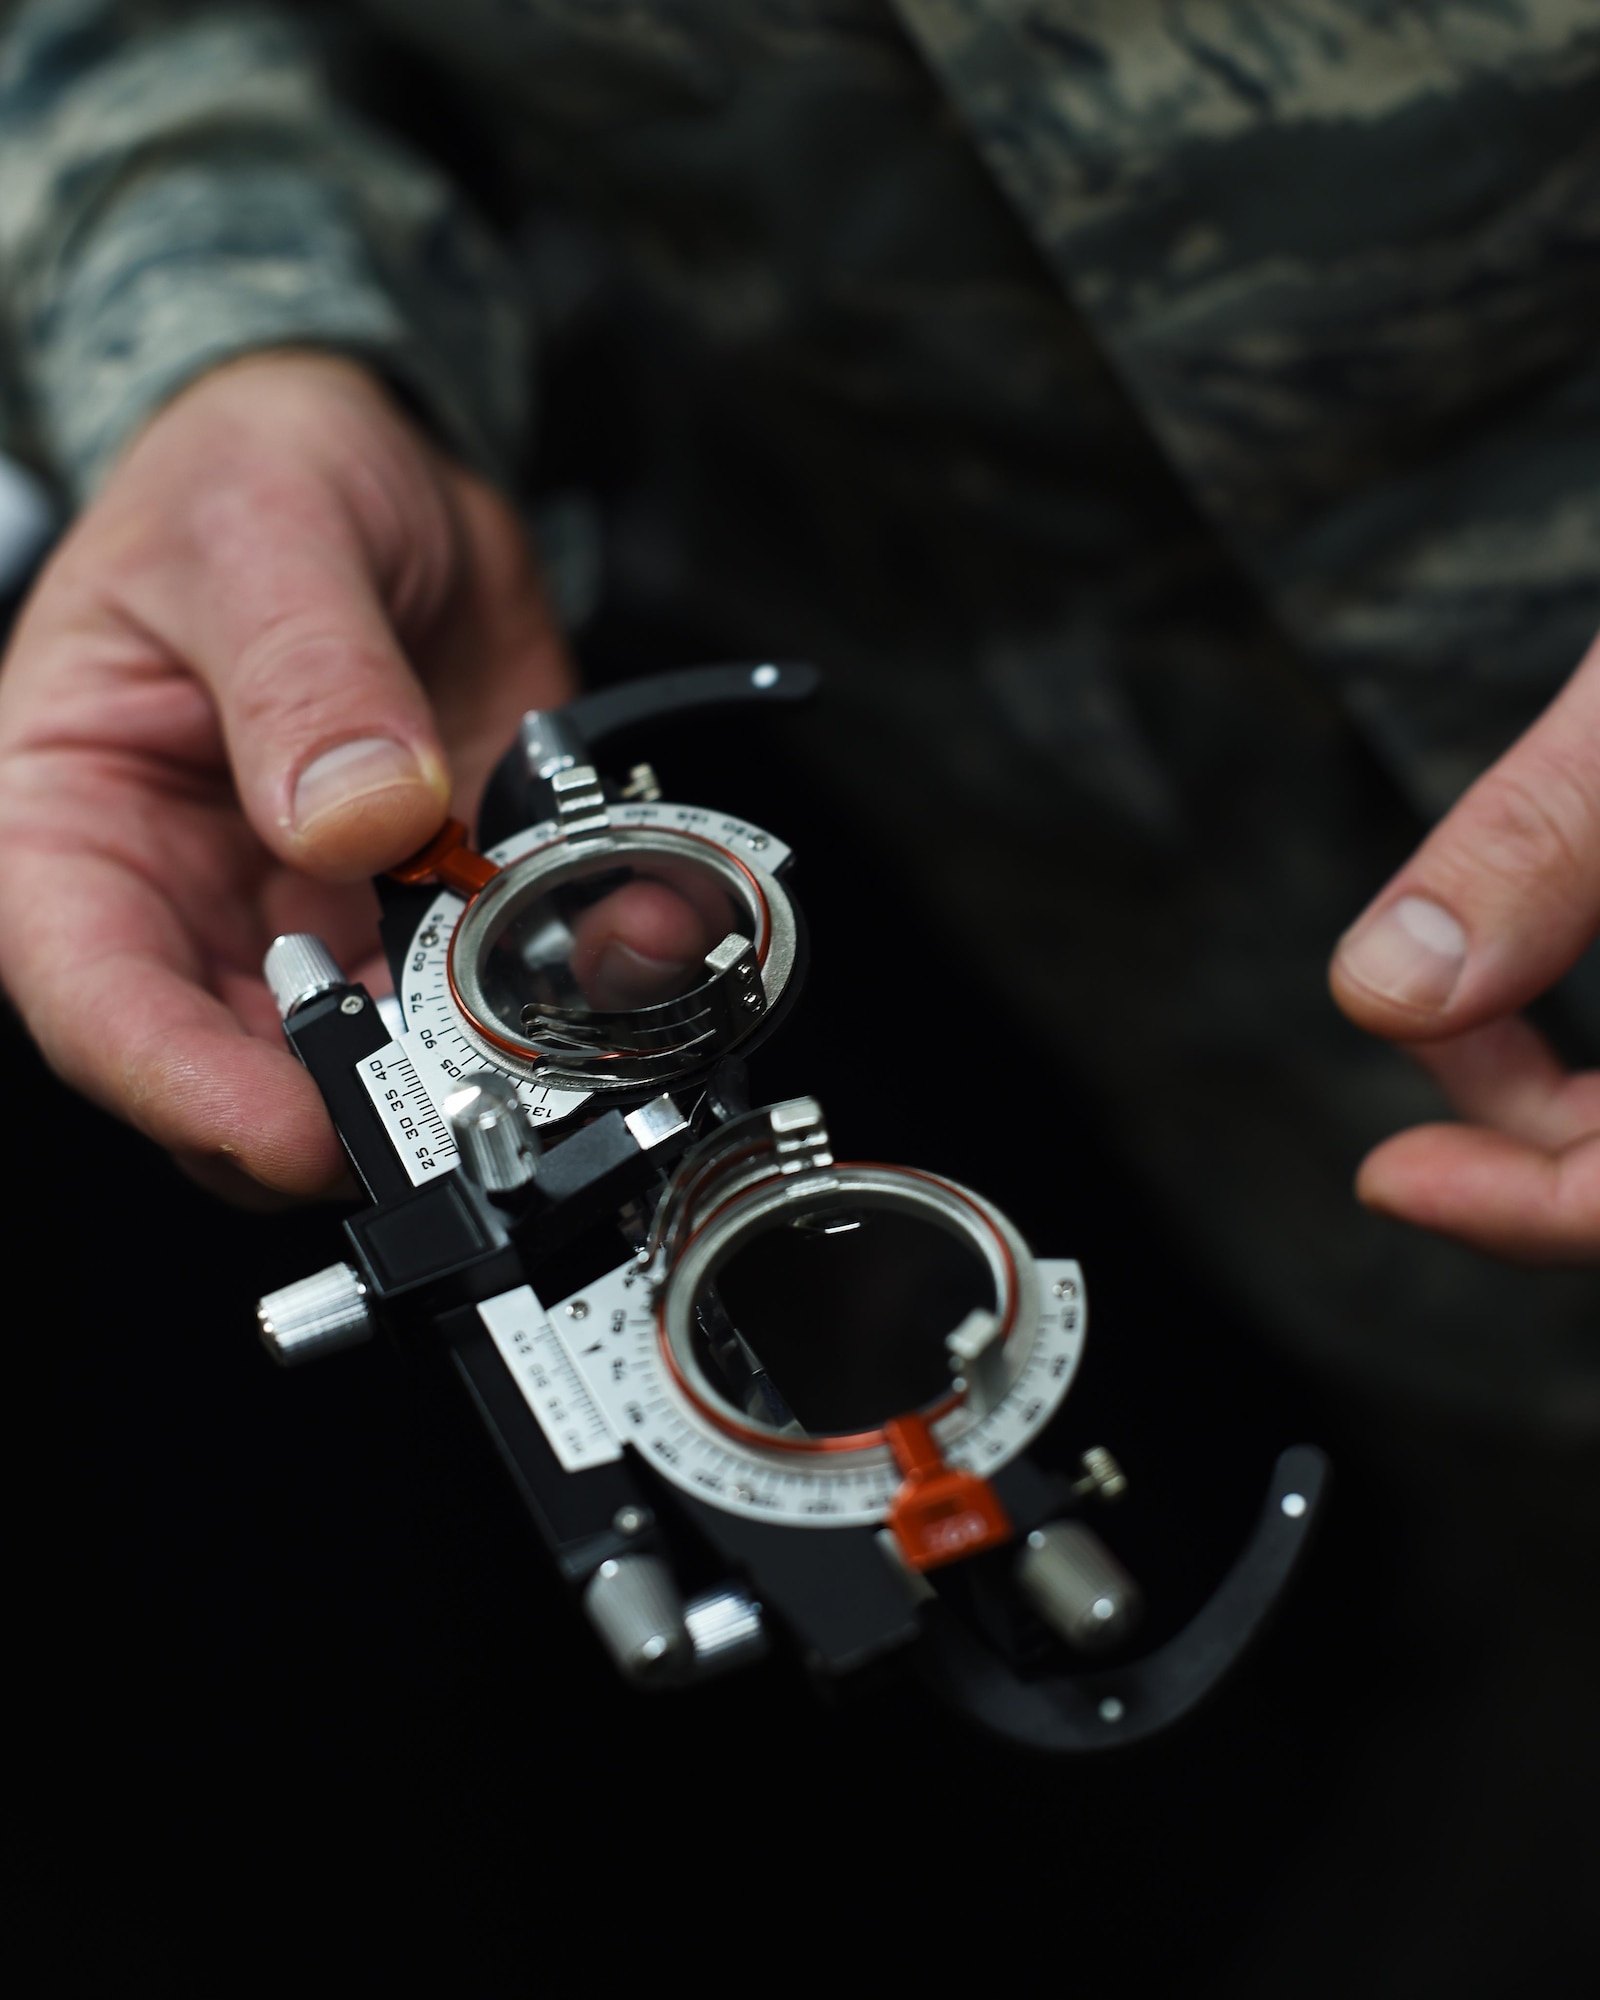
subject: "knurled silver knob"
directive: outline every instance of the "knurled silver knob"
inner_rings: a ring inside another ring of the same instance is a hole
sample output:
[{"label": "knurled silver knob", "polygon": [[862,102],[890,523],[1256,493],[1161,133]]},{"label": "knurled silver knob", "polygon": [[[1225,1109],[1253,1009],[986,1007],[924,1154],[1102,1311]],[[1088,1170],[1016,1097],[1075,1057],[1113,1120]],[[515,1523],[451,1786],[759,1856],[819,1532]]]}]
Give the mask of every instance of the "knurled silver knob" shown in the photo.
[{"label": "knurled silver knob", "polygon": [[320,994],[350,983],[323,941],[311,934],[287,934],[275,938],[267,952],[262,970],[284,1022],[299,1007]]},{"label": "knurled silver knob", "polygon": [[603,1562],[591,1578],[582,1597],[586,1613],[616,1665],[629,1678],[648,1685],[668,1685],[689,1677],[695,1665],[695,1646],[685,1621],[683,1602],[667,1564],[657,1556],[625,1555]]},{"label": "knurled silver knob", "polygon": [[339,1263],[261,1298],[256,1309],[264,1346],[280,1365],[293,1365],[369,1340],[374,1329],[365,1286],[350,1264]]},{"label": "knurled silver knob", "polygon": [[1135,1623],[1142,1603],[1138,1587],[1097,1536],[1077,1522],[1056,1522],[1029,1534],[1016,1560],[1016,1582],[1043,1619],[1069,1644],[1085,1652],[1103,1651],[1125,1639]]},{"label": "knurled silver knob", "polygon": [[524,1109],[510,1080],[490,1071],[445,1099],[441,1107],[456,1141],[462,1171],[487,1190],[500,1193],[522,1187],[533,1177],[539,1150]]}]

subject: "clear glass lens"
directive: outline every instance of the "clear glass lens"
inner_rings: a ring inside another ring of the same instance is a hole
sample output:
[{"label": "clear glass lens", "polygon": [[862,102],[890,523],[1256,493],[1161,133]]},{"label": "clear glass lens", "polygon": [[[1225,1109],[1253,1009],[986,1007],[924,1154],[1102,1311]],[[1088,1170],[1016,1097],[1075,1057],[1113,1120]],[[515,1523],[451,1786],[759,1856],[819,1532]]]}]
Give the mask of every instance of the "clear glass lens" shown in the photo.
[{"label": "clear glass lens", "polygon": [[641,1009],[680,997],[707,981],[704,957],[732,931],[751,937],[754,920],[715,870],[681,858],[646,854],[633,861],[602,858],[523,904],[492,939],[478,973],[485,1005],[501,1026],[517,1036],[525,1035],[524,1010],[529,1006],[557,1009],[569,1015]]},{"label": "clear glass lens", "polygon": [[950,1391],[954,1377],[945,1340],[974,1310],[995,1311],[996,1299],[990,1269],[970,1244],[932,1223],[888,1208],[858,1208],[809,1214],[798,1223],[778,1224],[736,1250],[697,1295],[693,1338],[700,1369],[739,1415],[782,1431],[793,1423],[811,1437],[875,1430],[892,1417],[933,1403]]}]

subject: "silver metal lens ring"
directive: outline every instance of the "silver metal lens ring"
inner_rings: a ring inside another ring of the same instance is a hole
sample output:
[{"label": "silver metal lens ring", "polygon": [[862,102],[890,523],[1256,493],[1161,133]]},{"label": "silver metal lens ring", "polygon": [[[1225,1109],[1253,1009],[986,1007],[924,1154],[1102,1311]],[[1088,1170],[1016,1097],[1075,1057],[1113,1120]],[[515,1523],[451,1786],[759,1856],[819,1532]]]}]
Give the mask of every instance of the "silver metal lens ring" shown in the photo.
[{"label": "silver metal lens ring", "polygon": [[[600,1091],[669,1082],[738,1044],[785,991],[796,961],[796,923],[792,903],[772,873],[708,836],[651,826],[617,827],[576,838],[559,839],[505,865],[467,905],[450,941],[447,977],[466,1032],[490,1061],[554,1086],[569,1084]],[[687,992],[634,1008],[602,1010],[583,1004],[575,989],[533,1005],[512,1007],[494,988],[492,960],[498,946],[556,893],[613,868],[633,879],[649,879],[652,862],[664,871],[686,871],[724,893],[730,930],[705,958],[705,975]]]},{"label": "silver metal lens ring", "polygon": [[662,1354],[681,1391],[724,1431],[745,1441],[787,1452],[881,1451],[886,1441],[883,1429],[799,1438],[738,1408],[702,1366],[695,1339],[698,1301],[736,1253],[775,1227],[840,1211],[888,1210],[937,1227],[974,1251],[987,1267],[995,1292],[983,1398],[974,1398],[966,1381],[921,1413],[937,1423],[942,1443],[953,1446],[979,1417],[1002,1400],[1026,1366],[1039,1328],[1040,1300],[1036,1262],[1013,1225],[999,1210],[962,1186],[909,1168],[852,1162],[790,1176],[778,1174],[744,1190],[713,1211],[691,1235],[665,1275],[656,1305]]}]

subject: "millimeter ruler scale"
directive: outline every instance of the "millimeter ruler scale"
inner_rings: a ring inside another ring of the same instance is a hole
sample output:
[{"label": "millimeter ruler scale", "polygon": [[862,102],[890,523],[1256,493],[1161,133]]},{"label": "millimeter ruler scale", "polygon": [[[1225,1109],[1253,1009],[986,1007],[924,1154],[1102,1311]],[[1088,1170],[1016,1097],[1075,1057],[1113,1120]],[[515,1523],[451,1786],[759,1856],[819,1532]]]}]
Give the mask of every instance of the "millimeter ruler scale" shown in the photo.
[{"label": "millimeter ruler scale", "polygon": [[478,1313],[566,1472],[621,1459],[621,1446],[586,1386],[564,1342],[531,1288],[525,1285],[479,1304]]},{"label": "millimeter ruler scale", "polygon": [[393,1041],[362,1061],[358,1072],[368,1095],[385,1126],[413,1185],[419,1185],[439,1171],[456,1165],[459,1151],[448,1125],[419,1076],[413,1060]]}]

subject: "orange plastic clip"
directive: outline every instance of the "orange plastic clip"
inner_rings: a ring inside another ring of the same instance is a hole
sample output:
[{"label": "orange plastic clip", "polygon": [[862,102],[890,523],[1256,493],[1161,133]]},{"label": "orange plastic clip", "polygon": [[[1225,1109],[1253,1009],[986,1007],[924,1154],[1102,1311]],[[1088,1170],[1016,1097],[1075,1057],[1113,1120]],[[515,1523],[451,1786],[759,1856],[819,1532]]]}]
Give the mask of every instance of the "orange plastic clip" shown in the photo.
[{"label": "orange plastic clip", "polygon": [[929,1424],[919,1415],[909,1414],[890,1420],[883,1429],[904,1477],[886,1517],[908,1565],[916,1571],[932,1569],[993,1547],[1011,1538],[1012,1524],[991,1485],[979,1475],[947,1466]]},{"label": "orange plastic clip", "polygon": [[450,818],[432,840],[410,857],[388,871],[390,878],[407,885],[416,885],[435,877],[445,886],[470,899],[501,871],[498,867],[468,845],[468,830],[462,822]]}]

